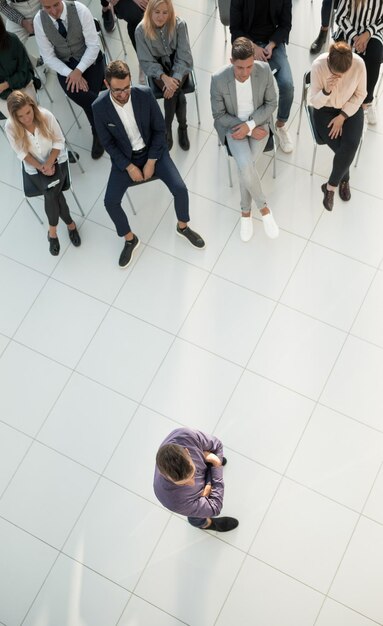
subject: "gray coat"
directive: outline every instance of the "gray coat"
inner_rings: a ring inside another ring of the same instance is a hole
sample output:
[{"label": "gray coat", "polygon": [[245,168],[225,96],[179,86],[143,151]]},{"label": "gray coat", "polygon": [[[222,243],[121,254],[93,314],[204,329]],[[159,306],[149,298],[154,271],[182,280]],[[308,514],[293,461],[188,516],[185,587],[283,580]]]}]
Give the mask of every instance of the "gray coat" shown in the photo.
[{"label": "gray coat", "polygon": [[[227,65],[212,76],[211,83],[211,107],[214,120],[214,124],[220,139],[221,143],[224,143],[226,134],[235,126],[242,123],[238,116],[238,108],[234,72],[233,65]],[[277,96],[274,84],[274,80],[268,63],[256,61],[253,68],[250,78],[252,86],[254,110],[249,119],[253,119],[257,126],[270,125],[272,118],[272,114],[277,106]]]}]

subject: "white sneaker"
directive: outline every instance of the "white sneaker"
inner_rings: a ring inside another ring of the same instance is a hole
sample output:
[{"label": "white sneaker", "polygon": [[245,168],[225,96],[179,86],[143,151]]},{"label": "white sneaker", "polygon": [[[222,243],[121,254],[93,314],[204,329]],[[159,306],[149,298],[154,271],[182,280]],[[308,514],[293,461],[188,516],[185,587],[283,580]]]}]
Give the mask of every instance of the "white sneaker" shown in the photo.
[{"label": "white sneaker", "polygon": [[368,124],[373,125],[377,124],[377,119],[376,108],[374,103],[371,103],[367,108],[367,113],[366,115]]},{"label": "white sneaker", "polygon": [[285,125],[280,127],[275,126],[275,133],[279,140],[280,147],[283,152],[288,153],[292,152],[294,147],[293,142],[289,133]]},{"label": "white sneaker", "polygon": [[262,219],[264,228],[266,234],[269,238],[274,239],[278,237],[279,233],[279,228],[275,221],[270,209],[269,210],[270,212],[264,215],[261,214]]},{"label": "white sneaker", "polygon": [[240,220],[240,237],[242,241],[247,242],[252,238],[253,234],[253,222],[251,217],[241,217]]}]

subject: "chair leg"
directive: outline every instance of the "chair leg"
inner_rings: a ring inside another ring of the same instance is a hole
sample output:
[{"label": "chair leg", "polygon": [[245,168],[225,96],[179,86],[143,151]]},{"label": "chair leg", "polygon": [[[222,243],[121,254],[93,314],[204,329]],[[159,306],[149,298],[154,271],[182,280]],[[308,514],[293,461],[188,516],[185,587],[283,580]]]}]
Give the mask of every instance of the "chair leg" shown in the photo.
[{"label": "chair leg", "polygon": [[123,39],[121,30],[118,18],[116,18],[117,27],[119,34],[119,35],[124,53],[124,56],[127,57],[127,52],[124,40]]},{"label": "chair leg", "polygon": [[312,163],[310,175],[312,176],[313,174],[316,157],[317,145],[315,142],[314,148],[312,160]]},{"label": "chair leg", "polygon": [[76,163],[79,167],[82,173],[83,173],[84,175],[85,171],[82,165],[76,155],[76,153],[73,148],[71,144],[67,138],[65,134],[64,133],[65,141],[69,150],[72,154],[74,159],[75,159]]},{"label": "chair leg", "polygon": [[36,217],[38,221],[39,221],[42,226],[44,222],[43,221],[38,214],[26,196],[25,199],[28,205]]},{"label": "chair leg", "polygon": [[227,161],[228,170],[229,186],[232,187],[233,187],[232,175],[231,171],[230,158],[225,149]]},{"label": "chair leg", "polygon": [[223,26],[224,30],[224,39],[226,45],[227,43],[227,28],[224,24]]},{"label": "chair leg", "polygon": [[70,188],[72,194],[79,209],[82,216],[83,217],[85,217],[85,214],[74,191],[72,185]]},{"label": "chair leg", "polygon": [[363,136],[360,141],[359,146],[357,152],[356,161],[355,159],[354,167],[356,168],[358,165],[359,158],[363,142]]},{"label": "chair leg", "polygon": [[131,199],[127,191],[126,190],[125,194],[131,207],[132,211],[134,215],[138,215],[137,214]]},{"label": "chair leg", "polygon": [[113,60],[110,50],[103,32],[104,31],[100,30],[99,35],[102,45],[106,59],[107,64]]},{"label": "chair leg", "polygon": [[276,153],[277,155],[275,144],[274,142],[273,154],[273,158],[272,156],[273,162],[273,177],[275,180],[276,176]]},{"label": "chair leg", "polygon": [[197,89],[195,89],[195,93],[196,107],[197,111],[198,125],[202,124],[201,123],[200,114],[199,103]]},{"label": "chair leg", "polygon": [[69,98],[67,96],[66,98],[67,102],[75,119],[77,125],[80,130],[81,128],[81,126],[78,119],[73,107]]}]

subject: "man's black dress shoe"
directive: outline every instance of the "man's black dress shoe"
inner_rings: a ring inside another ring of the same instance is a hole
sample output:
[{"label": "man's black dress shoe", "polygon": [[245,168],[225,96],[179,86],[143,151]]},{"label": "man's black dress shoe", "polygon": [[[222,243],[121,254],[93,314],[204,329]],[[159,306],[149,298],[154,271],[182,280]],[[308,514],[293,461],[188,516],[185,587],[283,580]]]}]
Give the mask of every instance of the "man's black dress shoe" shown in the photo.
[{"label": "man's black dress shoe", "polygon": [[91,155],[93,159],[98,159],[103,155],[104,151],[104,149],[99,140],[98,136],[96,135],[97,134],[93,135],[93,140],[91,152]]},{"label": "man's black dress shoe", "polygon": [[178,136],[179,144],[182,149],[186,151],[190,149],[190,144],[187,132],[187,126],[182,127],[180,125],[178,128]]}]

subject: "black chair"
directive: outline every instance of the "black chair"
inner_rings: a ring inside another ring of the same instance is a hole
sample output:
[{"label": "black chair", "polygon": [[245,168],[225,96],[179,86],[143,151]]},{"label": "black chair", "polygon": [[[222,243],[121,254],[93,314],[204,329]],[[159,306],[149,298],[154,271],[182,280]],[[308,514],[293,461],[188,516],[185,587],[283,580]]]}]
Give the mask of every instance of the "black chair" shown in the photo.
[{"label": "black chair", "polygon": [[225,45],[227,42],[227,27],[230,26],[230,8],[231,0],[218,0],[218,7],[220,20],[223,25],[224,31],[225,41]]},{"label": "black chair", "polygon": [[[276,178],[276,148],[274,139],[274,135],[270,127],[269,131],[269,135],[268,140],[263,151],[265,153],[269,152],[273,152],[272,161],[273,159],[273,178]],[[224,147],[226,151],[228,168],[229,186],[231,187],[233,186],[231,170],[230,162],[230,158],[232,155],[229,147],[225,139]]]},{"label": "black chair", "polygon": [[[34,175],[28,174],[25,170],[23,162],[22,165],[22,170],[23,190],[26,201],[32,211],[40,223],[44,223],[30,202],[28,198],[40,197],[43,195],[40,190],[35,185],[34,180],[33,182]],[[72,182],[68,160],[67,160],[61,164],[61,167],[64,171],[65,179],[62,191],[70,190],[79,209],[82,216],[84,217],[85,215],[72,186]]]},{"label": "black chair", "polygon": [[[185,94],[194,93],[195,95],[198,123],[200,126],[200,114],[198,96],[198,92],[196,78],[194,71],[195,70],[191,70],[182,86],[182,90]],[[147,83],[156,99],[163,99],[163,92],[152,77],[146,77]]]}]

